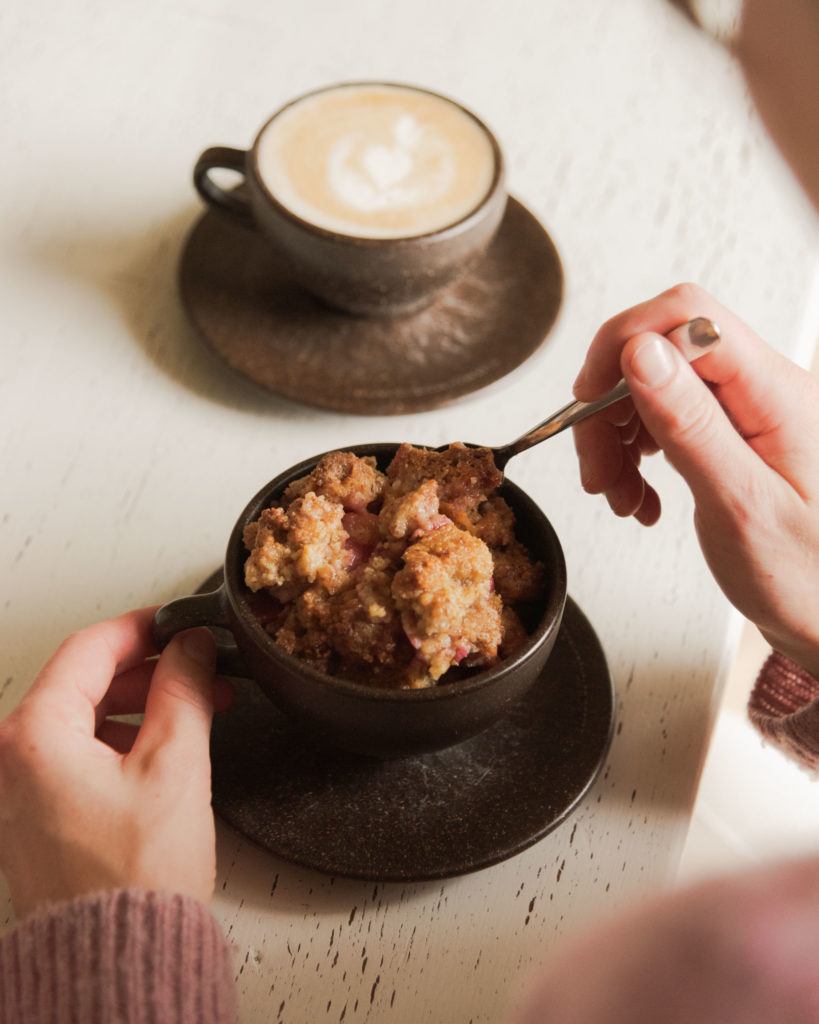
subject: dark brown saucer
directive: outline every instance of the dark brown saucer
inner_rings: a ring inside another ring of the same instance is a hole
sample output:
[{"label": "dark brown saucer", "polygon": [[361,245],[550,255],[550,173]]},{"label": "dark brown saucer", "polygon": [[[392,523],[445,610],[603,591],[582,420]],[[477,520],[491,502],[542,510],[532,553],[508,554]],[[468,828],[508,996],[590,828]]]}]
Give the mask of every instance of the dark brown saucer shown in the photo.
[{"label": "dark brown saucer", "polygon": [[510,198],[500,229],[486,253],[430,306],[412,315],[393,318],[363,318],[330,309],[292,282],[285,263],[261,234],[237,224],[218,212],[206,211],[191,230],[182,254],[179,276],[181,296],[191,322],[204,341],[234,369],[267,390],[299,402],[343,412],[362,414],[395,414],[433,409],[496,381],[520,365],[539,348],[555,320],[562,297],[562,268],[555,246],[537,219],[515,199]]},{"label": "dark brown saucer", "polygon": [[[613,690],[605,659],[595,632],[576,604],[569,598],[557,641],[541,677],[510,714],[476,737],[441,752],[387,761],[365,758],[321,746],[299,730],[248,680],[236,680],[237,700],[230,712],[216,716],[212,735],[213,805],[218,816],[248,839],[281,858],[329,874],[378,881],[418,881],[459,875],[495,864],[531,846],[559,825],[577,806],[600,771],[609,747],[613,717]],[[202,589],[218,586],[220,573],[211,577]]]}]

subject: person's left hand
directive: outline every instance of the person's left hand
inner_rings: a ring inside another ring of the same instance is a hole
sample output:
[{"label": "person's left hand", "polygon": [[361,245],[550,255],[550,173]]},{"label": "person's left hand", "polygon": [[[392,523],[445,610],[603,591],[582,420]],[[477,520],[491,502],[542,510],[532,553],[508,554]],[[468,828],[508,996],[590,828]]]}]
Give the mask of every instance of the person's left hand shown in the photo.
[{"label": "person's left hand", "polygon": [[[215,832],[210,800],[209,732],[214,708],[226,708],[232,699],[229,684],[214,678],[215,646],[208,629],[190,630],[176,637],[156,662],[146,660],[156,653],[150,633],[154,610],[149,607],[84,629],[66,640],[41,672],[19,707],[0,726],[0,870],[6,875],[16,914],[21,917],[43,903],[60,901],[104,889],[133,887],[182,893],[207,901],[212,894],[215,876]],[[145,712],[141,727],[111,720],[111,716]]]}]

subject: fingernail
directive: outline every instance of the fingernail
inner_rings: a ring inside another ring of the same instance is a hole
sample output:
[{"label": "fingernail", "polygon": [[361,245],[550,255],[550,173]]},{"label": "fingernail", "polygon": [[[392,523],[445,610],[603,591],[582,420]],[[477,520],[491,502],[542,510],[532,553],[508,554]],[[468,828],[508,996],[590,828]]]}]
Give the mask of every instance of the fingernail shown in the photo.
[{"label": "fingernail", "polygon": [[631,358],[631,367],[638,380],[645,385],[652,388],[657,388],[662,386],[670,380],[674,373],[675,365],[670,344],[661,337],[657,336],[647,340],[637,348]]},{"label": "fingernail", "polygon": [[215,642],[210,631],[204,628],[200,628],[187,633],[182,637],[181,644],[184,651],[189,657],[203,667],[211,669],[215,659]]},{"label": "fingernail", "polygon": [[576,393],[577,389],[582,386],[585,379],[586,373],[585,365],[584,367],[582,367],[575,380],[572,386],[573,393]]}]

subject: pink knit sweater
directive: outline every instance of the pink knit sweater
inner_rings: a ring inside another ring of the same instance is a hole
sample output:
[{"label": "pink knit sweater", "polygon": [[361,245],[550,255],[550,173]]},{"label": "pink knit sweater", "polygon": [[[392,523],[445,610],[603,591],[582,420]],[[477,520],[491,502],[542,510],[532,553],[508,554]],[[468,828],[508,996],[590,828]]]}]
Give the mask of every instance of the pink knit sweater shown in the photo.
[{"label": "pink knit sweater", "polygon": [[234,1024],[236,1018],[234,992],[228,947],[217,923],[204,906],[192,898],[132,890],[119,890],[96,894],[47,908],[32,915],[0,939],[0,1024]]},{"label": "pink knit sweater", "polygon": [[815,770],[819,767],[819,681],[781,653],[772,652],[759,674],[749,701],[749,717],[765,737],[807,768]]},{"label": "pink knit sweater", "polygon": [[[229,952],[219,926],[204,906],[188,897],[129,890],[101,893],[52,907],[31,916],[0,939],[0,1024],[234,1024],[236,1016]],[[773,653],[758,676],[749,704],[750,716],[762,733],[808,767],[819,768],[819,682],[781,654]]]}]

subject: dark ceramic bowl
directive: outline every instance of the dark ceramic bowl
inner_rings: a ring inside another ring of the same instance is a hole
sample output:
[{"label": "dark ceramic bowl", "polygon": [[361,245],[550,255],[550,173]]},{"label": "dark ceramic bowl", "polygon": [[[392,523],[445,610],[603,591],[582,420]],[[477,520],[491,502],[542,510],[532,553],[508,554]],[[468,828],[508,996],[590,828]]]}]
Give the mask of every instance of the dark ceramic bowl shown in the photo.
[{"label": "dark ceramic bowl", "polygon": [[[501,224],[507,201],[502,152],[495,136],[475,114],[448,97],[441,97],[464,111],[488,136],[495,158],[494,175],[488,192],[470,213],[450,225],[426,234],[394,238],[370,238],[348,235],[320,227],[298,216],[279,201],[265,183],[259,169],[258,153],[260,141],[267,128],[284,110],[315,93],[365,85],[398,86],[441,96],[415,86],[386,82],[348,82],[330,86],[297,98],[275,113],[260,130],[248,151],[222,146],[209,148],[198,158],[193,175],[195,187],[207,204],[260,231],[286,259],[295,281],[330,305],[358,315],[404,315],[429,305],[440,291],[462,274],[487,247]],[[247,194],[220,189],[209,173],[216,168],[226,168],[243,174]]]},{"label": "dark ceramic bowl", "polygon": [[[161,648],[180,630],[201,625],[226,628],[232,633],[242,663],[227,670],[254,679],[268,697],[291,718],[328,743],[353,752],[380,757],[403,756],[450,747],[478,733],[494,722],[537,681],[555,642],[563,613],[567,588],[565,560],[557,535],[541,510],[519,487],[505,480],[500,492],[515,512],[518,536],[533,556],[545,565],[546,591],[527,643],[518,653],[495,666],[458,681],[420,690],[385,690],[333,677],[282,651],[253,615],[242,571],[247,554],[243,544],[243,528],[279,497],[288,484],[310,472],[322,455],[301,462],[265,485],[244,509],[230,535],[224,565],[224,583],[217,591],[178,599],[159,608],[155,620],[155,637]],[[382,471],[398,449],[398,444],[357,445],[343,449],[359,455],[375,455]],[[223,649],[222,657],[231,658],[231,652]]]}]

